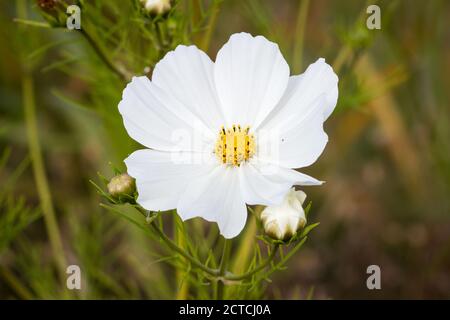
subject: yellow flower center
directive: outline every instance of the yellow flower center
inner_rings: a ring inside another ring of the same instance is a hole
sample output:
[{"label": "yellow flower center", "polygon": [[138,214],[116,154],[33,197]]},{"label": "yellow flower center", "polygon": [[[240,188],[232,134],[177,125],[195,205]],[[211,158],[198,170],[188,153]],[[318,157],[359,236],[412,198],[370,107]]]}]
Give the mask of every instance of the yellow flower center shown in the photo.
[{"label": "yellow flower center", "polygon": [[230,128],[226,129],[222,126],[216,143],[214,152],[218,158],[223,164],[227,164],[235,166],[240,166],[241,163],[250,159],[255,154],[255,140],[253,135],[248,133],[250,128],[248,126],[242,129],[240,125],[234,125]]}]

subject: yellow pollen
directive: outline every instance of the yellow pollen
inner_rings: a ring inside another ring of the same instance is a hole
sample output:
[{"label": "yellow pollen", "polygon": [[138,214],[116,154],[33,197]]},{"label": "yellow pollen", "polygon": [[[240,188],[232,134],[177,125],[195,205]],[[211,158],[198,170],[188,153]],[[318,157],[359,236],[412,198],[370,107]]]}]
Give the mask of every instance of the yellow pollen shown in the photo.
[{"label": "yellow pollen", "polygon": [[234,125],[230,128],[226,129],[222,126],[219,133],[219,136],[216,143],[214,152],[218,158],[222,163],[236,166],[240,166],[241,163],[250,159],[255,154],[255,140],[253,135],[248,133],[250,128],[248,126],[242,129],[240,125]]}]

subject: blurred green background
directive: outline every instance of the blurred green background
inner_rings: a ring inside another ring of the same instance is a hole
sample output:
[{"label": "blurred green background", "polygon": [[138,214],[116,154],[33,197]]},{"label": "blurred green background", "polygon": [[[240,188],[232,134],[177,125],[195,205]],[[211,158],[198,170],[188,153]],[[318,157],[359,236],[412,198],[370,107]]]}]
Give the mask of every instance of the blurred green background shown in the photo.
[{"label": "blurred green background", "polygon": [[[288,269],[277,274],[268,288],[266,297],[293,299],[311,297],[316,299],[383,298],[450,298],[450,110],[449,106],[450,60],[450,2],[445,0],[421,1],[394,0],[384,1],[282,1],[272,0],[178,1],[168,16],[156,18],[143,17],[138,1],[82,1],[81,26],[85,32],[43,27],[46,22],[36,1],[18,1],[0,0],[0,7],[0,204],[0,298],[173,298],[178,296],[179,284],[170,276],[173,270],[155,257],[153,244],[131,225],[99,207],[100,198],[88,180],[98,180],[97,171],[110,178],[114,167],[124,170],[123,158],[138,147],[125,133],[117,107],[125,83],[97,54],[101,51],[117,69],[127,74],[144,74],[169,50],[180,44],[196,43],[213,58],[232,33],[244,31],[265,36],[279,45],[294,74],[300,73],[320,56],[334,67],[339,77],[339,98],[337,108],[325,125],[330,141],[319,161],[303,171],[328,182],[321,188],[303,188],[313,204],[309,219],[322,222],[290,264]],[[83,291],[68,294],[57,267],[65,263],[80,265],[83,273]],[[382,290],[368,290],[366,286],[366,267],[372,264],[380,265],[382,275]],[[381,8],[381,30],[366,29],[367,6],[374,3]]]}]

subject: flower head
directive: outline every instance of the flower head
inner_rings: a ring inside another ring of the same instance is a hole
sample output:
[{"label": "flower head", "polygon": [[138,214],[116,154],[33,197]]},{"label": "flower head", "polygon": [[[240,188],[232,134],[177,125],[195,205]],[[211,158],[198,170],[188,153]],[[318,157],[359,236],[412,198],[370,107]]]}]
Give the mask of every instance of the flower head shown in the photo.
[{"label": "flower head", "polygon": [[280,205],[271,206],[267,207],[262,211],[261,216],[265,233],[272,238],[279,240],[288,240],[301,228],[305,226],[306,222],[305,213],[302,206],[307,195],[302,191],[296,191],[293,187],[286,195],[283,201]]},{"label": "flower head", "polygon": [[228,239],[238,235],[245,225],[247,214],[246,204],[273,206],[281,204],[292,185],[318,185],[322,182],[292,169],[305,167],[313,164],[322,152],[328,140],[323,124],[335,107],[338,95],[337,76],[324,59],[318,59],[301,75],[289,76],[289,68],[277,45],[260,36],[254,37],[246,33],[233,34],[227,43],[219,50],[215,63],[203,52],[194,46],[179,45],[175,50],[170,52],[155,66],[151,81],[146,77],[134,77],[124,91],[119,107],[128,134],[148,149],[135,151],[125,161],[129,174],[136,179],[139,205],[149,210],[162,211],[176,208],[179,215],[184,220],[199,216],[209,221],[217,222],[222,235]]}]

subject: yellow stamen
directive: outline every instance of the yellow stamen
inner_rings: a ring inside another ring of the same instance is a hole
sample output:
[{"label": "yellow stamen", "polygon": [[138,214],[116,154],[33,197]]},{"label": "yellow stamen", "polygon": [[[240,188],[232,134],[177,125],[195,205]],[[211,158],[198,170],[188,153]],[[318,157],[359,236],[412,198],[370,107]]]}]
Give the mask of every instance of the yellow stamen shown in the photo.
[{"label": "yellow stamen", "polygon": [[222,126],[219,133],[219,136],[216,143],[214,152],[218,158],[223,164],[227,164],[235,166],[240,166],[241,163],[250,159],[255,154],[255,140],[253,135],[249,133],[250,128],[248,126],[242,129],[240,125],[232,125],[231,128],[226,129]]}]

